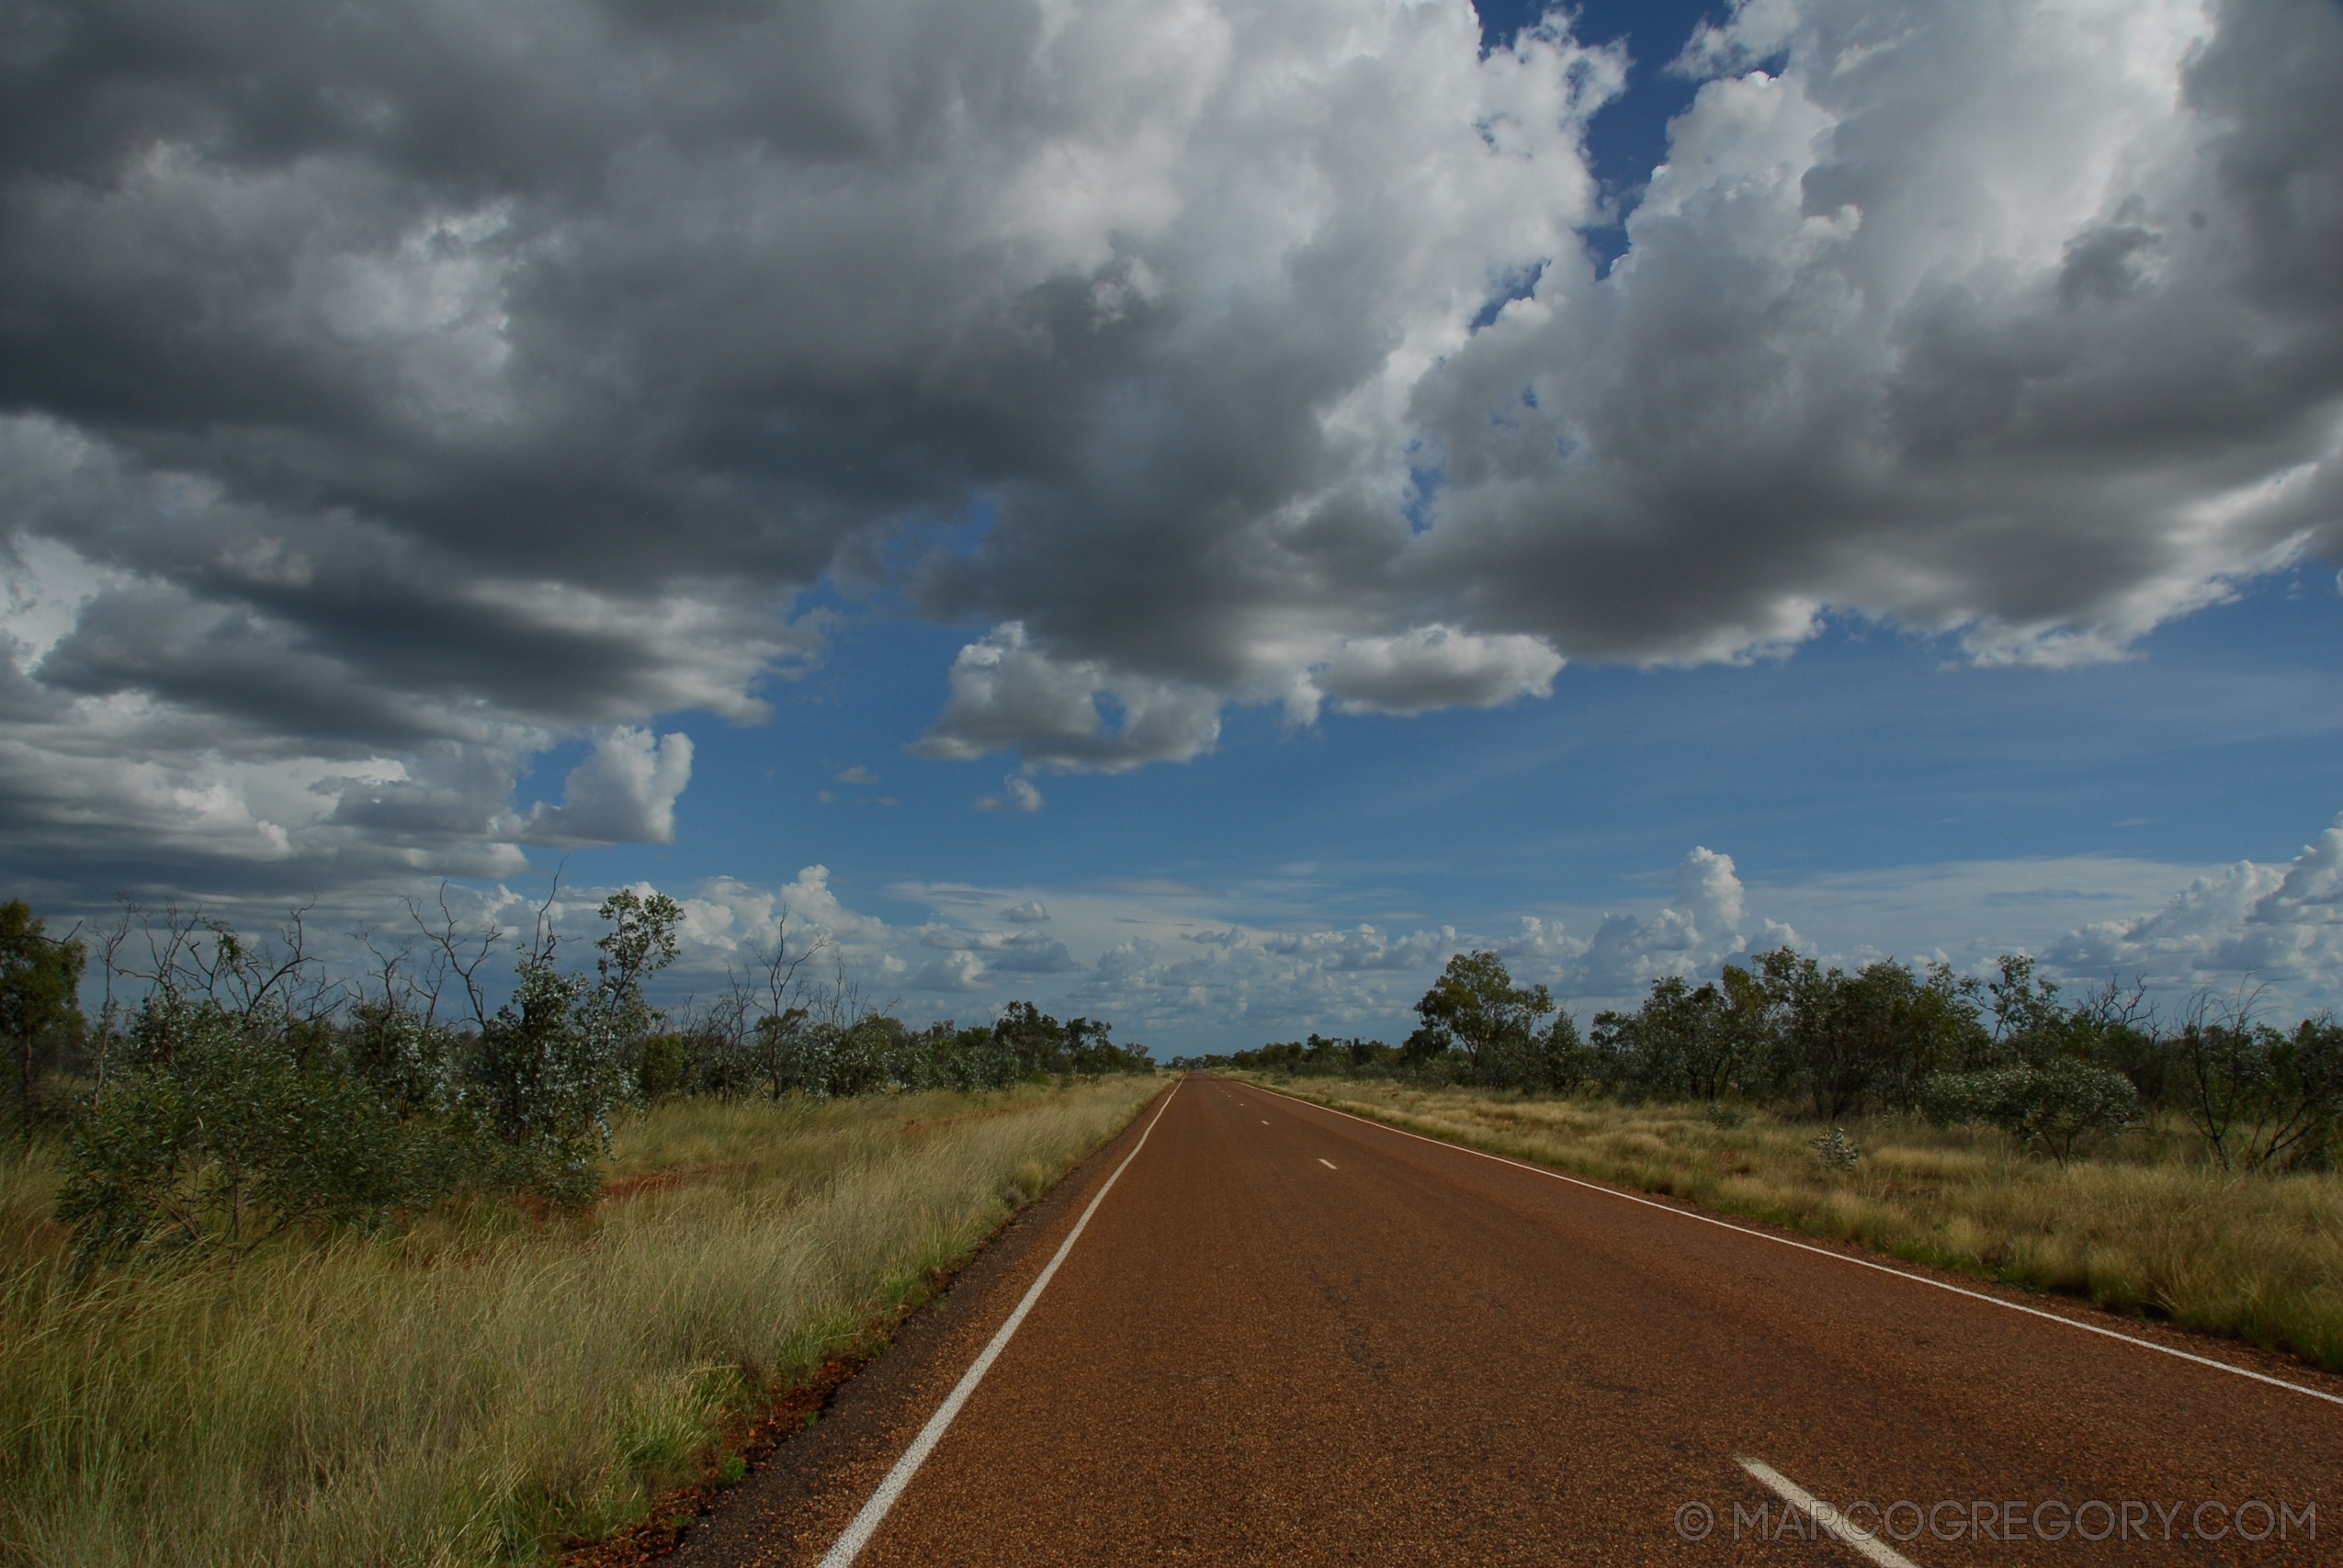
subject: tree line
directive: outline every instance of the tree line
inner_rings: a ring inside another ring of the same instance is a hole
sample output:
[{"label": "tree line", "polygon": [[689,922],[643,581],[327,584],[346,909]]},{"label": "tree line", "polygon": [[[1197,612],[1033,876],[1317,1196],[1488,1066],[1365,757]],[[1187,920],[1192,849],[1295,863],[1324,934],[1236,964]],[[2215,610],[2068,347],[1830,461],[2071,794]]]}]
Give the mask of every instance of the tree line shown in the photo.
[{"label": "tree line", "polygon": [[417,1214],[458,1193],[530,1193],[558,1208],[592,1201],[618,1110],[678,1095],[833,1097],[934,1089],[987,1089],[1073,1075],[1152,1072],[1147,1047],[1115,1043],[1109,1023],[1079,1017],[1062,1023],[1030,1002],[1013,1002],[989,1024],[913,1026],[867,1001],[834,954],[827,980],[808,970],[825,944],[790,945],[787,928],[714,998],[669,1012],[651,1004],[645,985],[676,960],[681,908],[664,895],[622,890],[602,902],[591,970],[570,965],[547,898],[526,933],[461,924],[447,905],[410,905],[413,927],[394,946],[368,935],[369,969],[338,976],[313,953],[302,914],[260,942],[202,913],[126,909],[112,927],[54,935],[22,899],[0,905],[0,1021],[14,1079],[5,1114],[24,1135],[60,1135],[65,1170],[57,1209],[85,1264],[197,1248],[240,1250],[291,1227],[378,1226]]},{"label": "tree line", "polygon": [[2002,955],[1990,977],[1882,960],[1850,972],[1783,948],[1725,968],[1713,983],[1670,976],[1654,981],[1636,1010],[1597,1012],[1585,1032],[1543,986],[1519,987],[1493,951],[1455,954],[1416,1006],[1421,1026],[1400,1045],[1316,1035],[1196,1061],[1266,1071],[1405,1078],[1504,1090],[1602,1093],[1625,1100],[1755,1100],[1785,1104],[1827,1122],[1873,1109],[1918,1112],[1941,1124],[1988,1122],[2061,1161],[2091,1137],[2118,1130],[2161,1108],[2194,1128],[2209,1156],[2224,1167],[2270,1170],[2328,1166],[2343,1156],[2343,1025],[2323,1013],[2283,1030],[2256,1017],[2251,996],[2225,999],[2202,992],[2172,1017],[2111,982],[2070,1001],[2025,955]]}]

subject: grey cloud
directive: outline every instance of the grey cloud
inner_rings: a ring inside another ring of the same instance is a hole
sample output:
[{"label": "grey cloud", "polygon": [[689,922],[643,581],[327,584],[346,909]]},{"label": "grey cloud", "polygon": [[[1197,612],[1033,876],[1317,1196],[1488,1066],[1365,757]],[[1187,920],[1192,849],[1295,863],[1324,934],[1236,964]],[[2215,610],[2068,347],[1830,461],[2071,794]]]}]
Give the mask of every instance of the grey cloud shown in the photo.
[{"label": "grey cloud", "polygon": [[1001,932],[932,924],[919,931],[920,944],[950,952],[983,954],[989,968],[1006,972],[1045,974],[1066,972],[1079,967],[1063,943],[1035,929]]},{"label": "grey cloud", "polygon": [[997,970],[1024,974],[1048,974],[1070,972],[1081,968],[1063,943],[1048,938],[1037,931],[1015,933],[1002,942],[996,951],[990,965]]},{"label": "grey cloud", "polygon": [[915,988],[927,991],[972,992],[983,989],[987,972],[985,964],[973,952],[956,949],[912,972],[910,982]]},{"label": "grey cloud", "polygon": [[[1214,744],[1219,732],[1219,699],[1209,691],[1183,684],[1115,675],[1100,663],[1057,661],[1029,642],[1022,626],[1012,622],[961,650],[951,671],[951,696],[934,725],[911,748],[915,755],[965,760],[1007,745],[1018,748],[1031,763],[1070,771],[1121,772],[1154,761],[1185,761]],[[1024,780],[1008,781],[1016,804],[1027,811],[1038,807],[1039,796]],[[1101,708],[1102,694],[1120,710],[1120,722],[1111,727]]]},{"label": "grey cloud", "polygon": [[[2282,561],[2335,549],[2343,497],[2343,21],[2321,0],[2223,5],[2207,37],[2180,0],[2126,7],[2120,50],[2068,4],[1799,0],[1741,7],[1686,56],[1704,82],[1606,275],[1573,231],[1598,214],[1580,141],[1624,66],[1549,25],[1484,56],[1469,6],[951,4],[783,6],[25,1],[0,28],[0,535],[61,581],[62,626],[16,645],[0,793],[29,803],[11,852],[97,856],[136,840],[232,871],[494,862],[496,830],[593,835],[498,800],[488,836],[436,840],[537,750],[688,708],[758,721],[764,686],[820,649],[791,605],[824,572],[979,625],[919,755],[1018,753],[1023,769],[1112,773],[1209,751],[1228,701],[1403,713],[1544,693],[1558,660],[1726,660],[1797,643],[1833,610],[1955,637],[1983,661],[2096,659]],[[102,741],[126,784],[79,812],[43,781]],[[644,795],[591,829],[664,831]],[[1484,305],[1534,273],[1536,288],[1475,331]],[[323,779],[373,780],[345,810]]]},{"label": "grey cloud", "polygon": [[[1948,8],[1887,0],[1789,0],[1743,8],[1689,49],[1683,68],[1705,81],[1629,227],[1630,252],[1605,275],[1567,234],[1542,254],[1536,288],[1467,336],[1460,303],[1440,353],[1416,364],[1341,358],[1334,333],[1300,344],[1310,308],[1215,360],[1253,378],[1264,344],[1307,373],[1405,399],[1398,416],[1291,426],[1234,397],[1249,439],[1200,420],[1124,453],[1178,457],[1143,485],[1005,497],[1002,523],[974,553],[936,557],[926,581],[938,605],[990,614],[1060,679],[1054,705],[948,705],[931,740],[1047,750],[1080,715],[1080,686],[1143,679],[1184,681],[1224,700],[1278,701],[1306,723],[1328,696],[1343,709],[1406,712],[1546,691],[1545,660],[1698,662],[1792,649],[1838,612],[1953,637],[1975,661],[2057,664],[2114,657],[2148,628],[2225,596],[2236,582],[2343,543],[2343,14],[2319,1],[2127,8],[2119,50],[2088,7],[2032,0]],[[1477,669],[1433,656],[1433,637],[1516,652]],[[1398,454],[1441,482],[1420,495],[1394,473]],[[1577,170],[1568,139],[1537,153],[1541,168]],[[1363,232],[1383,216],[1368,203],[1343,215]]]},{"label": "grey cloud", "polygon": [[476,748],[437,743],[413,754],[397,776],[327,775],[311,787],[335,800],[329,822],[368,830],[390,842],[404,845],[434,844],[490,836],[511,789],[515,760]]}]

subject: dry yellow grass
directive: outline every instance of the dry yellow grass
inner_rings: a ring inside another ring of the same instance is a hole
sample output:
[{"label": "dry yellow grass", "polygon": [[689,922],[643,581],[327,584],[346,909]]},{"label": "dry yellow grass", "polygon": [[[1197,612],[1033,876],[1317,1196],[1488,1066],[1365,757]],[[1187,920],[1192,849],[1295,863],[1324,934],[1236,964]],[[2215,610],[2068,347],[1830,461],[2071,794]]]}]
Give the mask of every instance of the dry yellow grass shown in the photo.
[{"label": "dry yellow grass", "polygon": [[1303,1098],[1415,1131],[1833,1238],[2022,1286],[2054,1291],[2297,1355],[2329,1371],[2343,1371],[2343,1176],[2304,1173],[2273,1178],[2226,1173],[2195,1157],[2190,1141],[2169,1127],[2141,1129],[2089,1158],[2062,1167],[2027,1155],[1996,1131],[1937,1129],[1903,1116],[1856,1120],[1846,1130],[1864,1154],[1851,1172],[1827,1169],[1809,1145],[1822,1128],[1749,1109],[1737,1127],[1716,1126],[1700,1105],[1550,1100],[1320,1078],[1261,1079]]},{"label": "dry yellow grass", "polygon": [[42,1565],[468,1564],[534,1560],[557,1535],[598,1532],[640,1516],[650,1496],[688,1472],[728,1414],[842,1351],[1126,1122],[1159,1083],[1124,1077],[1064,1089],[895,1097],[824,1104],[670,1102],[620,1133],[615,1197],[583,1220],[533,1223],[504,1202],[436,1216],[402,1238],[286,1245],[238,1265],[124,1275],[77,1287],[63,1268],[63,1238],[46,1218],[56,1178],[43,1153],[13,1153],[0,1168],[0,1560]]}]

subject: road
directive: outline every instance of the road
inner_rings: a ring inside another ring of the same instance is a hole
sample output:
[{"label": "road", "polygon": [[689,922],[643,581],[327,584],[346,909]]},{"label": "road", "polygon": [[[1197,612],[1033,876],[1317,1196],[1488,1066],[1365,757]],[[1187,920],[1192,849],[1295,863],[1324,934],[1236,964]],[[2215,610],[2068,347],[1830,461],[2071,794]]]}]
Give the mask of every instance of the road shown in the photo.
[{"label": "road", "polygon": [[[901,1489],[855,1559],[859,1564],[1231,1563],[1957,1563],[2343,1562],[2343,1408],[2336,1380],[2288,1373],[2328,1397],[2262,1382],[1588,1184],[1566,1181],[1225,1080],[1194,1075],[1067,1183],[852,1385],[821,1429],[687,1542],[683,1566],[820,1562],[893,1469]],[[1088,1222],[915,1472],[902,1478],[902,1456],[1063,1247],[1086,1206]],[[1843,1507],[1851,1524],[1831,1525],[1784,1495]],[[2191,1349],[2248,1366],[2247,1355],[2199,1342]]]}]

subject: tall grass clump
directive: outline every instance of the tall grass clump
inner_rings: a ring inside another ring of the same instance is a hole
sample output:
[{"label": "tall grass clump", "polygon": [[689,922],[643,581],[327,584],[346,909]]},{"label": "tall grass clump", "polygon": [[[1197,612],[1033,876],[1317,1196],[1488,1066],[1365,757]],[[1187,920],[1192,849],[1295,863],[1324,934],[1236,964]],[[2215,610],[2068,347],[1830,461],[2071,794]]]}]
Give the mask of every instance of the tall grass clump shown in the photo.
[{"label": "tall grass clump", "polygon": [[17,1145],[0,1166],[0,1561],[60,1568],[142,1564],[465,1564],[538,1561],[560,1537],[597,1535],[639,1517],[658,1492],[695,1475],[728,1425],[832,1356],[858,1347],[1012,1212],[1122,1127],[1160,1085],[1135,1074],[1053,1087],[771,1100],[672,1100],[617,1119],[603,1196],[574,1212],[482,1195],[443,1201],[406,1229],[281,1235],[246,1251],[198,1250],[134,1267],[77,1267],[70,1235],[51,1217],[61,1177],[54,1144]]}]

